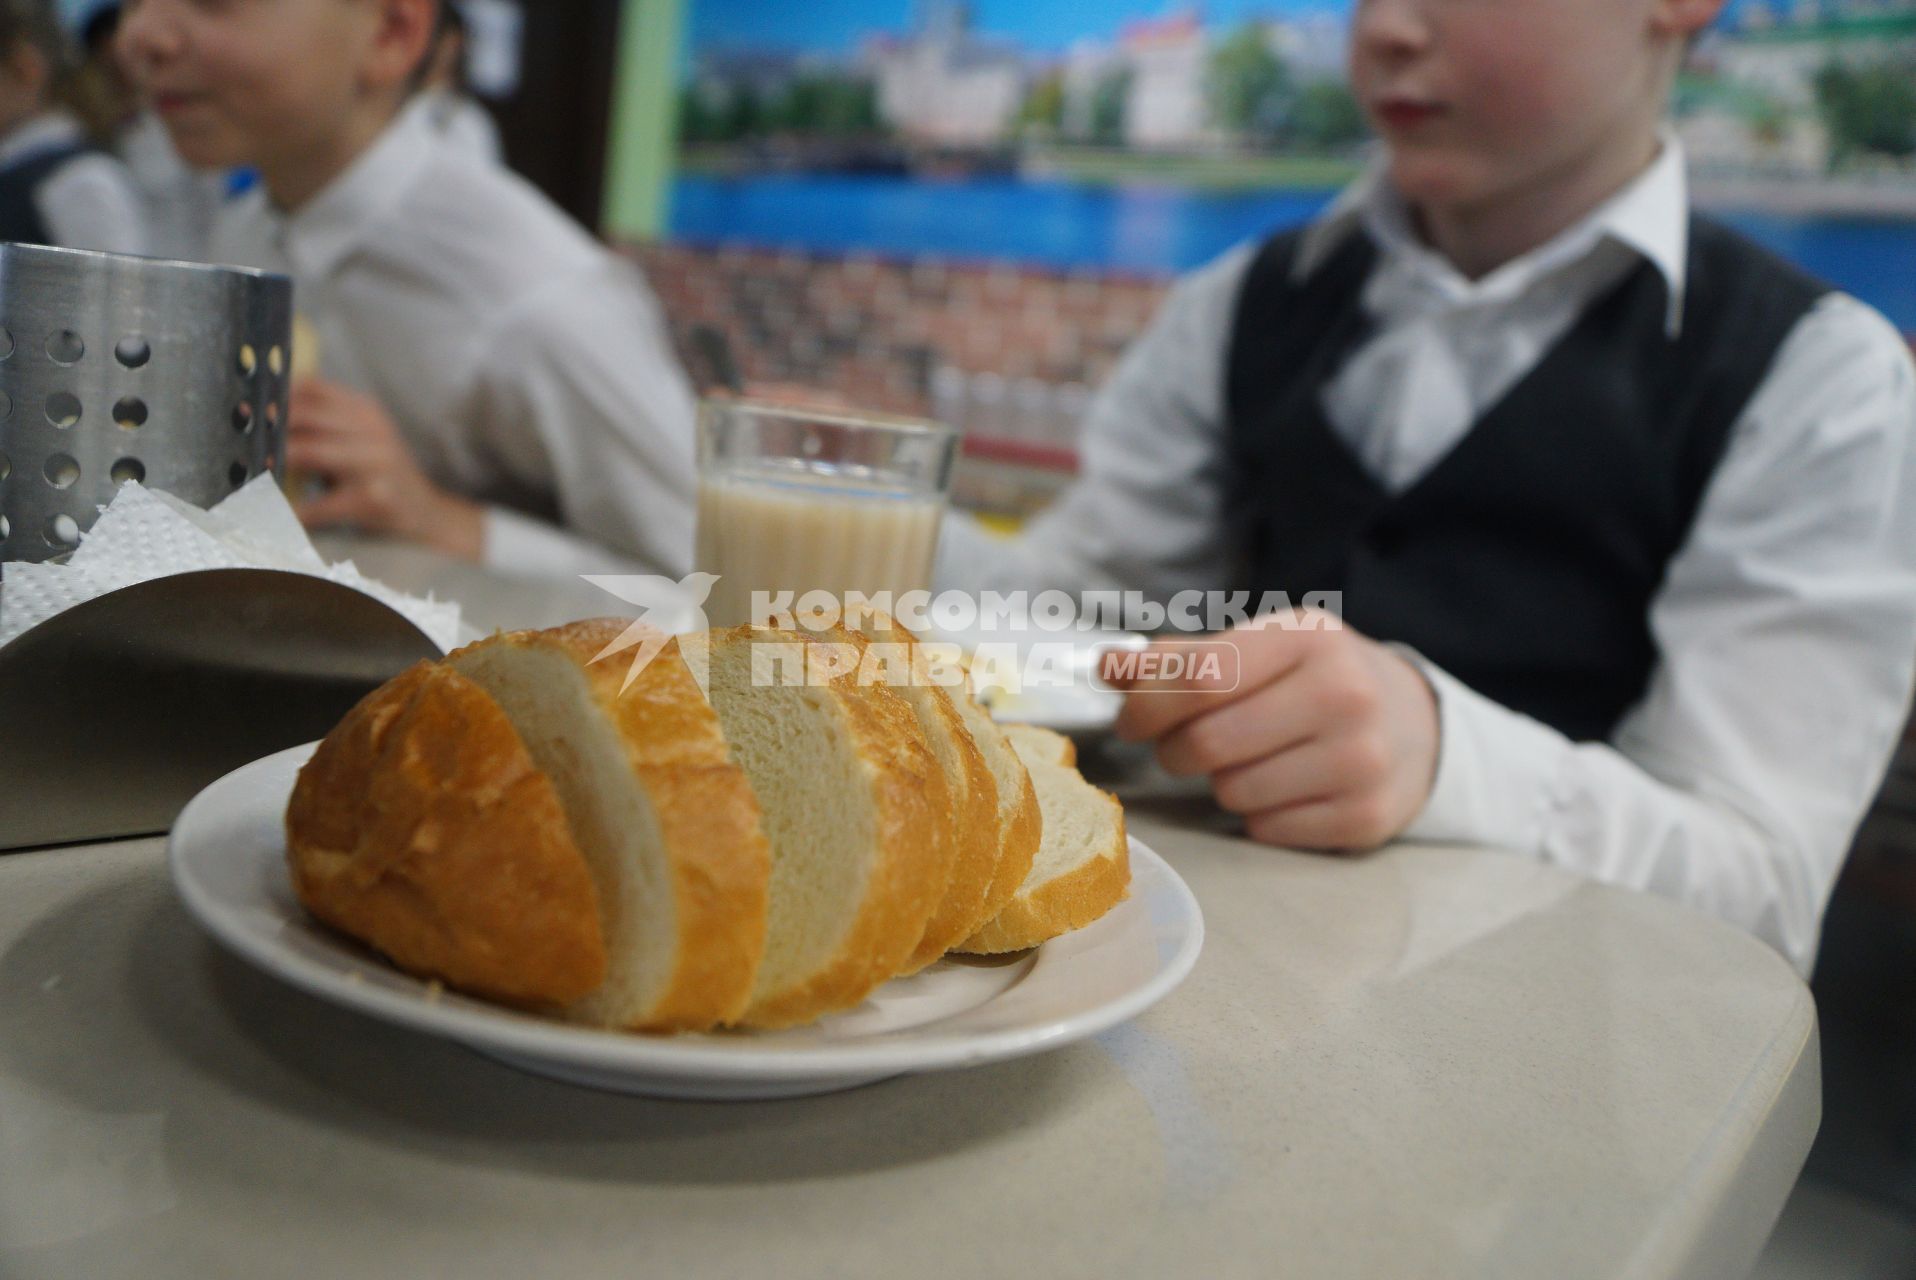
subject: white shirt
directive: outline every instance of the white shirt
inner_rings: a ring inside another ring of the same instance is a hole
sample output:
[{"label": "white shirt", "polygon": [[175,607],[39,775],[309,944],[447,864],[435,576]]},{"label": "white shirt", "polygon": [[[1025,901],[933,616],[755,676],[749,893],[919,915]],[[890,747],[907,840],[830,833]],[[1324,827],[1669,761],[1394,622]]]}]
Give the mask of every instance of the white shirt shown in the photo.
[{"label": "white shirt", "polygon": [[414,109],[424,111],[450,143],[489,163],[504,164],[504,149],[497,122],[491,113],[475,99],[465,94],[442,88],[423,91],[417,95]]},{"label": "white shirt", "polygon": [[[1647,694],[1606,743],[1580,743],[1490,700],[1419,657],[1439,697],[1443,741],[1434,791],[1406,837],[1496,845],[1716,913],[1772,943],[1806,974],[1815,956],[1823,909],[1855,829],[1881,780],[1905,718],[1916,669],[1916,376],[1906,344],[1880,315],[1848,296],[1831,294],[1798,323],[1736,425],[1686,544],[1672,561],[1649,618],[1661,655]],[[1362,300],[1378,329],[1323,394],[1334,427],[1387,485],[1403,489],[1443,456],[1620,273],[1647,258],[1669,283],[1672,327],[1682,324],[1688,204],[1681,153],[1669,138],[1662,156],[1637,182],[1558,239],[1473,283],[1415,241],[1387,184],[1363,181],[1307,232],[1299,267],[1308,268],[1363,219],[1380,241],[1382,257]],[[1255,250],[1245,247],[1182,281],[1093,406],[1085,427],[1082,479],[1017,542],[996,542],[961,520],[947,525],[939,584],[964,588],[1133,588],[1156,595],[1224,587],[1235,555],[1222,528],[1225,360],[1239,285]]]},{"label": "white shirt", "polygon": [[681,576],[690,569],[693,542],[694,414],[692,392],[672,353],[658,308],[638,269],[591,238],[522,179],[446,143],[424,111],[409,109],[344,173],[291,217],[274,210],[260,190],[229,206],[215,225],[213,259],[287,273],[295,282],[295,308],[318,333],[322,375],[370,394],[391,412],[424,471],[440,486],[487,503],[485,561],[502,571],[562,575],[643,571]]},{"label": "white shirt", "polygon": [[[150,252],[145,210],[125,166],[107,153],[90,153],[74,158],[51,172],[33,192],[34,203],[55,246],[138,255]],[[87,138],[78,120],[64,111],[49,111],[21,124],[0,140],[0,171],[32,158],[38,152],[84,144]]]}]

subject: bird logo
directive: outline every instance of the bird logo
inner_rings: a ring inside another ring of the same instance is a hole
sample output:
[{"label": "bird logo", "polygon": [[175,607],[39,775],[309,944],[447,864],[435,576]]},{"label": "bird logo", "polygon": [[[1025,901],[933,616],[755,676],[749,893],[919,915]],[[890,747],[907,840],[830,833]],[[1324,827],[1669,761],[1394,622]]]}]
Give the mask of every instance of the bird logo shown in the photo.
[{"label": "bird logo", "polygon": [[[636,649],[620,692],[625,692],[674,635],[703,634],[709,629],[703,608],[719,578],[713,574],[695,571],[679,581],[660,575],[583,575],[585,581],[638,608],[639,614],[623,633],[590,660],[594,664],[624,652]],[[687,659],[702,690],[705,686],[704,662],[693,663],[688,652]]]}]

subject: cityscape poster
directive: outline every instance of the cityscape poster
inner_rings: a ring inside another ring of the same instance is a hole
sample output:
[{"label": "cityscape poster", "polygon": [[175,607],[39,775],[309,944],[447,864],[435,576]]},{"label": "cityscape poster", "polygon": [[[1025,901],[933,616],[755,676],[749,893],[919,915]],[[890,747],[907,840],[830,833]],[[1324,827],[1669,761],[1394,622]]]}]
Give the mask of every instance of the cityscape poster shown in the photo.
[{"label": "cityscape poster", "polygon": [[[981,0],[975,4],[898,0],[817,0],[802,6],[766,6],[758,0],[691,0],[680,104],[681,168],[674,192],[673,235],[693,243],[744,243],[805,251],[1008,261],[1063,270],[1167,275],[1195,267],[1238,242],[1309,217],[1364,165],[1370,142],[1343,75],[1350,6],[1345,0],[1216,0],[1197,8],[1118,0],[1094,6],[1071,0]],[[1701,204],[1885,311],[1906,331],[1916,332],[1916,0],[1736,0],[1692,53],[1673,106]]]}]

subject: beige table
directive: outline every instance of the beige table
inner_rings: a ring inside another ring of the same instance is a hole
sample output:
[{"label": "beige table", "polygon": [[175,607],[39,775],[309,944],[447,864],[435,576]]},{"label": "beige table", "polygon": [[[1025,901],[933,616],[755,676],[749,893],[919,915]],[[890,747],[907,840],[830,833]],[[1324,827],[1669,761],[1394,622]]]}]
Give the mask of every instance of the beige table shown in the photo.
[{"label": "beige table", "polygon": [[[1579,1277],[1740,1275],[1755,1257],[1806,1154],[1818,1117],[1817,1037],[1809,994],[1776,954],[1720,923],[1488,851],[1402,847],[1350,862],[1276,852],[1228,837],[1203,802],[1140,784],[1129,798],[1133,830],[1186,876],[1208,917],[1205,955],[1183,989],[1129,1026],[1044,1057],[779,1104],[666,1103],[602,1094],[526,1077],[455,1047],[366,1020],[292,992],[217,950],[171,899],[158,840],[0,857],[0,1277],[540,1276],[1030,1276]],[[470,571],[360,548],[364,567],[466,599],[487,627],[596,611],[590,596],[507,587]]]}]

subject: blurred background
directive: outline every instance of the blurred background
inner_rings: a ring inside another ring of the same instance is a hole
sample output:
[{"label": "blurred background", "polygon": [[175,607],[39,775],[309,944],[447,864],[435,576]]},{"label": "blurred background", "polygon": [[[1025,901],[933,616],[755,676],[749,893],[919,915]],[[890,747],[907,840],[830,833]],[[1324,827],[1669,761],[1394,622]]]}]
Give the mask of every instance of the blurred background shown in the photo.
[{"label": "blurred background", "polygon": [[[1135,0],[806,0],[464,0],[466,82],[497,123],[507,162],[644,265],[673,325],[684,361],[702,386],[817,387],[868,408],[935,415],[967,433],[959,502],[1009,525],[1040,509],[1074,473],[1077,425],[1089,396],[1148,321],[1172,279],[1239,243],[1311,217],[1363,165],[1366,132],[1341,73],[1350,0],[1220,0],[1194,7]],[[1916,332],[1916,0],[1732,0],[1721,24],[1695,47],[1675,104],[1699,204]],[[1806,1174],[1758,1273],[1767,1276],[1916,1276],[1916,750],[1906,749],[1862,833],[1831,910],[1815,987],[1823,1028],[1826,1117]],[[100,0],[63,0],[78,23]]]},{"label": "blurred background", "polygon": [[[1363,164],[1365,128],[1342,75],[1350,0],[1217,0],[1200,8],[1134,0],[1091,5],[1064,0],[840,0],[774,7],[742,0],[689,0],[657,7],[659,26],[670,25],[672,101],[629,119],[668,153],[608,210],[611,230],[635,240],[701,378],[819,384],[876,407],[929,412],[965,427],[972,442],[963,500],[1014,519],[1045,501],[1068,469],[1083,402],[1153,312],[1168,280],[1243,241],[1313,216]],[[1916,7],[1910,0],[1733,0],[1719,28],[1698,45],[1678,93],[1677,118],[1704,206],[1916,331]]]}]

